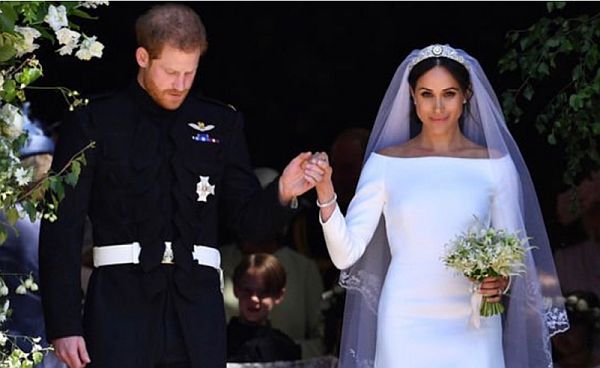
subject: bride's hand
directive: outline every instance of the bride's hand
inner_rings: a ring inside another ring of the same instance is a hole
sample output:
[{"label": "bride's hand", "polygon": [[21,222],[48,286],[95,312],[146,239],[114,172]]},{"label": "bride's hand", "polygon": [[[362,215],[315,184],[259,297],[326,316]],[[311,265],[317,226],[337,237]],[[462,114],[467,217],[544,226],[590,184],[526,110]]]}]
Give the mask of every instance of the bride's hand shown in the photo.
[{"label": "bride's hand", "polygon": [[331,181],[332,169],[329,163],[327,154],[324,152],[318,152],[314,154],[307,160],[304,166],[304,174],[305,178],[308,182],[313,183],[316,187],[318,191],[326,186],[331,186]]},{"label": "bride's hand", "polygon": [[492,303],[501,301],[501,297],[508,285],[508,279],[503,277],[488,277],[483,280],[480,286],[480,293],[485,297],[487,301]]}]

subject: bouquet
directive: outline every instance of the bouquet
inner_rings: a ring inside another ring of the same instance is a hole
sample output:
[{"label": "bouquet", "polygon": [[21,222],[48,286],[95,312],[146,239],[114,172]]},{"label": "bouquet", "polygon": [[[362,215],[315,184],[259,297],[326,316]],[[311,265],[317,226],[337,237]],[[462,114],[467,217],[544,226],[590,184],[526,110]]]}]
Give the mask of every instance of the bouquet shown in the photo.
[{"label": "bouquet", "polygon": [[[521,274],[525,271],[524,259],[525,253],[530,248],[524,247],[530,238],[521,239],[517,234],[509,233],[505,229],[485,228],[480,225],[475,229],[459,235],[446,246],[448,251],[443,260],[445,265],[454,269],[466,277],[472,280],[478,285],[487,277],[508,277]],[[501,302],[489,302],[479,294],[475,292],[471,302],[474,307],[474,314],[487,317],[503,313],[504,307]],[[473,322],[478,326],[478,316]],[[480,304],[479,313],[475,307]]]}]

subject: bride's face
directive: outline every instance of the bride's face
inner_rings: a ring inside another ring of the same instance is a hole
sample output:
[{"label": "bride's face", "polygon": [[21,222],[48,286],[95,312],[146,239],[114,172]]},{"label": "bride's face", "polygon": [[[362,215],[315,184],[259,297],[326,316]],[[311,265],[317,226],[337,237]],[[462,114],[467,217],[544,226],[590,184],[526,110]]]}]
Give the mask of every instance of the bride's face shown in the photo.
[{"label": "bride's face", "polygon": [[425,73],[418,79],[414,91],[411,91],[415,105],[417,115],[422,122],[424,131],[430,129],[434,132],[441,133],[452,130],[458,127],[458,121],[463,111],[464,101],[466,101],[465,92],[461,89],[459,84],[450,72],[445,68],[440,66],[436,66]]}]

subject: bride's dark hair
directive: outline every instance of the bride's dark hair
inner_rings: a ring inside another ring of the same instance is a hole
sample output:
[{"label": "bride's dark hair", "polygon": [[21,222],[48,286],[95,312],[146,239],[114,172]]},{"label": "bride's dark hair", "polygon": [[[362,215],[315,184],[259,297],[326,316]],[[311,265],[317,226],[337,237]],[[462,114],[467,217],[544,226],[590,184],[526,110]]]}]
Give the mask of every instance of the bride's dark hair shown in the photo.
[{"label": "bride's dark hair", "polygon": [[[425,59],[415,65],[411,70],[408,76],[408,81],[411,89],[414,91],[416,87],[416,84],[420,77],[433,68],[439,66],[445,68],[453,77],[457,82],[468,100],[472,94],[471,91],[471,83],[469,73],[465,66],[454,60],[444,57],[434,57]],[[421,126],[421,122],[416,113],[415,104],[411,104],[410,110],[411,130],[411,137],[415,136],[420,132]],[[464,111],[459,120],[459,124],[462,130],[464,115],[469,113],[469,105],[468,103],[464,105]]]}]

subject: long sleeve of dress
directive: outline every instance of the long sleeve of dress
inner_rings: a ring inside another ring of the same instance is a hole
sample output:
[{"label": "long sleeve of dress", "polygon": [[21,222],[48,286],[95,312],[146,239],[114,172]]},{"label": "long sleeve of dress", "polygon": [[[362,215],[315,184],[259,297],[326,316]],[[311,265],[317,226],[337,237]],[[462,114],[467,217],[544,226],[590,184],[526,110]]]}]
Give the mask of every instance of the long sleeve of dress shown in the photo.
[{"label": "long sleeve of dress", "polygon": [[518,232],[521,237],[528,236],[523,233],[524,229],[519,216],[521,205],[519,199],[520,185],[516,169],[512,161],[508,158],[504,158],[496,161],[495,166],[494,175],[497,175],[496,184],[496,189],[491,208],[491,220],[493,228],[504,229],[511,233]]},{"label": "long sleeve of dress", "polygon": [[382,213],[385,200],[384,181],[385,174],[384,159],[376,155],[371,155],[364,166],[357,187],[355,195],[350,204],[345,218],[337,205],[331,217],[325,223],[320,219],[324,233],[324,236],[330,256],[335,266],[339,269],[345,269],[353,265],[363,254],[379,222]]}]

